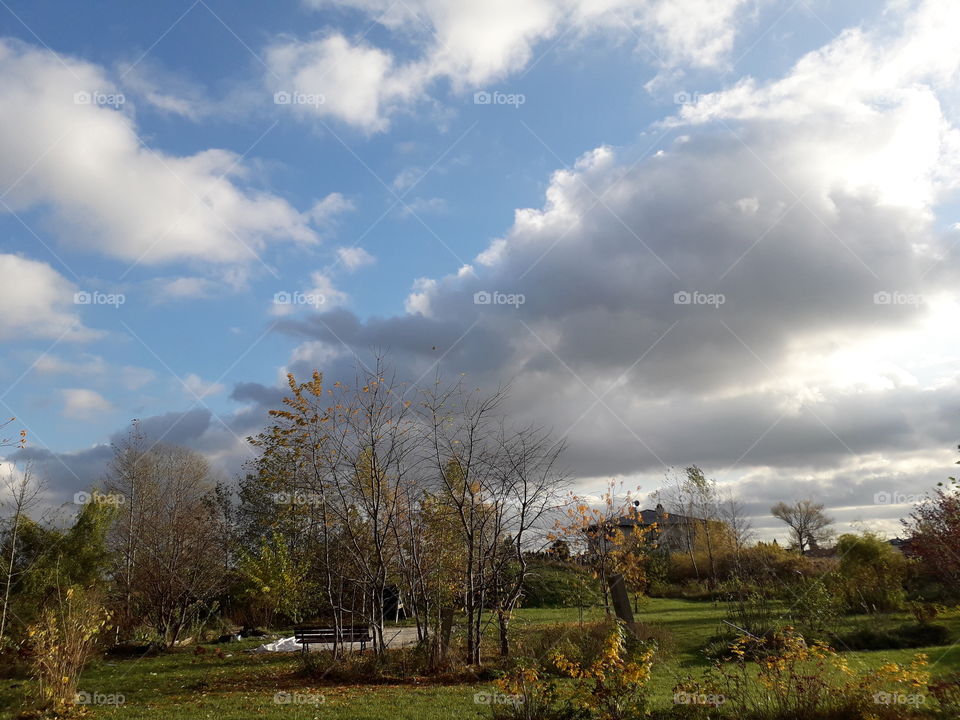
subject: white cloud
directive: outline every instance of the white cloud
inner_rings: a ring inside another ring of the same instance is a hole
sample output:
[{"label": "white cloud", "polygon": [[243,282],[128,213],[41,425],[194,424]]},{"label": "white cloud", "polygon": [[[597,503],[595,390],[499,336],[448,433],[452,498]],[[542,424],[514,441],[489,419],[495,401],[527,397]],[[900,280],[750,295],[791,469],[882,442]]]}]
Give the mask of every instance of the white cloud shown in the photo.
[{"label": "white cloud", "polygon": [[422,277],[415,280],[413,285],[413,289],[406,299],[404,305],[405,311],[409,314],[419,314],[427,317],[431,317],[430,298],[431,292],[437,287],[437,281],[432,278]]},{"label": "white cloud", "polygon": [[212,114],[217,108],[217,103],[211,99],[208,92],[202,88],[187,81],[180,75],[166,70],[149,59],[141,57],[136,64],[124,63],[119,65],[118,70],[124,91],[137,99],[163,113],[179,116],[194,121],[200,120]]},{"label": "white cloud", "polygon": [[290,103],[300,118],[333,117],[369,132],[385,130],[393,113],[424,97],[434,81],[444,78],[459,92],[505,77],[529,65],[539,45],[568,34],[574,37],[597,32],[612,33],[631,39],[639,35],[642,48],[654,48],[658,64],[665,68],[675,66],[716,67],[723,63],[734,41],[737,21],[744,9],[756,5],[756,0],[616,0],[487,0],[481,3],[456,0],[412,0],[403,4],[382,0],[309,0],[308,4],[321,10],[330,7],[350,7],[418,46],[421,56],[403,62],[387,50],[351,40],[340,34],[321,34],[305,41],[280,37],[265,53],[273,91],[299,92],[305,99],[323,97],[323,102]]},{"label": "white cloud", "polygon": [[4,278],[0,286],[0,338],[6,339],[25,338],[62,338],[66,340],[84,340],[96,337],[97,333],[85,327],[80,321],[74,301],[75,286],[45,263],[10,254],[0,254],[0,277]]},{"label": "white cloud", "polygon": [[[661,474],[661,464],[697,463],[739,474],[803,478],[812,485],[823,475],[843,493],[856,484],[857,461],[875,454],[940,457],[956,444],[951,415],[960,395],[955,368],[960,349],[954,328],[960,320],[954,231],[943,231],[942,202],[959,175],[951,162],[956,123],[944,98],[956,96],[957,78],[941,53],[921,51],[924,36],[936,48],[944,3],[926,2],[902,17],[903,38],[860,29],[856,53],[870,75],[881,73],[885,46],[908,49],[910,73],[888,77],[886,89],[858,96],[854,60],[845,60],[846,34],[817,54],[837,61],[801,63],[785,78],[747,92],[739,86],[683,113],[676,125],[686,140],[675,144],[665,137],[663,154],[631,163],[632,153],[600,147],[552,175],[541,207],[517,209],[513,225],[478,256],[473,270],[415,281],[403,316],[365,321],[343,313],[320,322],[288,321],[287,330],[328,342],[340,339],[356,351],[388,345],[413,378],[441,354],[446,368],[469,373],[479,386],[513,378],[511,409],[520,417],[570,433],[572,467],[581,475]],[[516,306],[474,301],[477,291],[523,294],[526,303]],[[723,294],[724,304],[699,307],[676,298],[679,291]],[[911,467],[925,483],[931,466],[905,459],[891,482],[907,483]],[[801,78],[811,89],[768,99],[771,87],[799,86]],[[827,112],[814,89],[822,84],[826,97],[837,96]],[[871,478],[882,476],[885,458],[872,458]],[[805,493],[800,481],[789,492]]]},{"label": "white cloud", "polygon": [[306,217],[276,195],[241,186],[240,181],[251,176],[249,170],[235,153],[220,149],[205,150],[185,157],[152,150],[142,144],[130,111],[119,100],[113,81],[100,67],[79,60],[55,57],[52,53],[17,41],[0,41],[0,71],[7,80],[0,89],[0,157],[0,184],[11,189],[5,200],[16,210],[42,206],[51,208],[55,227],[63,242],[128,261],[152,264],[192,258],[214,263],[248,263],[272,241],[316,242],[316,235],[308,226]]},{"label": "white cloud", "polygon": [[160,281],[154,294],[158,302],[167,302],[188,299],[208,298],[218,285],[213,281],[207,278],[190,276],[169,279]]},{"label": "white cloud", "polygon": [[63,415],[69,419],[82,420],[93,419],[99,414],[111,412],[113,408],[110,402],[97,392],[89,389],[75,388],[62,390],[61,394],[64,402]]},{"label": "white cloud", "polygon": [[324,272],[319,271],[311,273],[311,284],[308,294],[321,297],[323,298],[320,309],[326,310],[335,307],[344,303],[348,300],[348,295],[335,287],[331,278]]},{"label": "white cloud", "polygon": [[328,195],[315,203],[308,212],[309,219],[316,225],[322,227],[328,225],[335,220],[338,215],[347,212],[352,211],[356,208],[352,202],[341,194],[336,192]]},{"label": "white cloud", "polygon": [[156,373],[152,370],[145,368],[134,366],[123,366],[120,370],[120,380],[123,386],[129,390],[137,390],[147,385],[156,379]]},{"label": "white cloud", "polygon": [[398,103],[411,99],[420,89],[425,77],[414,69],[394,69],[394,59],[388,52],[364,45],[355,45],[342,35],[335,34],[303,42],[287,40],[276,43],[265,51],[264,56],[273,76],[271,80],[274,93],[287,93],[290,97],[289,108],[304,118],[331,116],[369,131],[384,130],[387,123],[385,117]]},{"label": "white cloud", "polygon": [[348,269],[352,271],[375,262],[375,257],[362,248],[354,246],[352,247],[341,247],[337,249],[337,253],[340,260]]},{"label": "white cloud", "polygon": [[197,374],[192,373],[184,377],[182,382],[184,387],[192,396],[201,399],[211,395],[215,395],[223,392],[225,387],[222,383],[210,382],[204,380]]},{"label": "white cloud", "polygon": [[861,128],[849,134],[846,143],[833,145],[831,155],[820,155],[838,178],[833,188],[851,192],[872,189],[887,203],[919,207],[931,205],[943,191],[955,189],[960,173],[960,134],[945,113],[939,91],[955,87],[960,67],[960,45],[956,41],[956,29],[960,24],[960,5],[949,0],[926,0],[914,6],[903,6],[894,15],[903,24],[895,36],[880,29],[847,29],[829,44],[802,57],[786,77],[762,85],[749,76],[726,90],[699,96],[696,103],[689,104],[668,124],[681,125],[738,121],[769,121],[790,122],[806,128],[838,125]]},{"label": "white cloud", "polygon": [[81,376],[95,376],[103,374],[108,366],[105,360],[100,356],[88,354],[82,354],[76,361],[70,361],[51,353],[45,353],[36,359],[32,366],[34,371],[40,374],[48,374],[52,375],[59,374]]},{"label": "white cloud", "polygon": [[105,379],[114,380],[118,378],[124,389],[137,390],[155,379],[156,374],[150,369],[134,366],[123,366],[116,369],[100,356],[84,353],[73,361],[51,353],[44,353],[38,357],[32,365],[32,371],[42,375],[63,375],[77,377],[94,378],[101,382]]},{"label": "white cloud", "polygon": [[446,214],[449,210],[447,202],[444,198],[436,197],[418,197],[406,202],[406,200],[400,210],[400,215],[406,217],[417,215],[439,215]]}]

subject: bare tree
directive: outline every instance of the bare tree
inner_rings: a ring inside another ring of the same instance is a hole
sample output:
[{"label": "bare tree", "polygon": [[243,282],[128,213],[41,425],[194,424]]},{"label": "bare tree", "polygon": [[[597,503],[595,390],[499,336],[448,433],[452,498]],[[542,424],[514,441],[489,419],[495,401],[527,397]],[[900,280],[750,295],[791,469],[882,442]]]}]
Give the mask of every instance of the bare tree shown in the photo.
[{"label": "bare tree", "polygon": [[504,541],[494,546],[495,551],[489,555],[491,590],[491,604],[495,609],[498,625],[500,655],[509,656],[509,627],[513,612],[521,598],[523,585],[528,575],[526,551],[546,547],[550,539],[547,522],[562,503],[561,499],[567,480],[559,464],[565,445],[563,441],[555,441],[548,432],[532,427],[512,431],[501,423],[497,441],[497,470],[491,477],[495,484],[491,489],[496,520],[494,535],[504,537]]},{"label": "bare tree", "polygon": [[746,512],[743,503],[732,493],[727,493],[721,503],[720,512],[723,521],[727,527],[734,544],[735,560],[738,566],[741,552],[753,540],[754,532],[752,523]]},{"label": "bare tree", "polygon": [[118,559],[113,576],[115,592],[120,596],[121,614],[116,620],[117,637],[132,632],[135,616],[133,603],[134,591],[134,580],[139,546],[138,534],[146,521],[147,495],[152,479],[147,475],[149,470],[146,441],[138,420],[133,420],[128,436],[113,446],[114,454],[108,465],[104,486],[107,493],[123,500],[109,539],[110,547]]},{"label": "bare tree", "polygon": [[499,522],[491,490],[497,483],[497,449],[494,441],[498,430],[497,411],[507,394],[502,388],[488,395],[466,390],[461,382],[449,388],[438,388],[439,381],[434,389],[424,393],[422,404],[422,418],[427,440],[427,462],[439,480],[438,493],[442,503],[450,508],[459,526],[463,548],[463,583],[462,594],[467,626],[467,662],[479,665],[482,636],[482,616],[487,600],[489,566],[485,559],[497,549]]},{"label": "bare tree", "polygon": [[[167,644],[173,645],[224,585],[223,547],[221,542],[223,518],[215,498],[215,486],[206,460],[194,451],[174,446],[156,446],[135,457],[136,480],[134,484],[118,482],[113,487],[121,513],[111,530],[110,545],[119,550],[113,575],[124,579],[132,599],[131,616],[145,618]],[[126,450],[121,446],[117,452],[122,462]]]},{"label": "bare tree", "polygon": [[824,513],[824,505],[820,503],[813,503],[809,498],[789,504],[780,501],[771,508],[772,515],[787,524],[789,528],[793,545],[803,554],[829,540],[832,535],[830,527],[834,521]]},{"label": "bare tree", "polygon": [[4,639],[8,621],[11,589],[16,575],[16,564],[19,536],[23,522],[41,498],[44,488],[42,483],[35,481],[31,465],[27,464],[19,474],[14,467],[10,466],[3,481],[4,497],[0,502],[5,508],[9,508],[8,526],[6,534],[9,546],[5,557],[3,606],[0,612],[0,640]]},{"label": "bare tree", "polygon": [[337,501],[333,506],[364,587],[366,614],[373,631],[374,647],[378,652],[384,650],[385,599],[388,587],[397,578],[397,533],[404,488],[409,484],[420,457],[417,446],[419,435],[410,402],[403,400],[404,391],[379,356],[371,368],[359,367],[353,386],[336,386],[327,422],[326,458],[330,489]]}]

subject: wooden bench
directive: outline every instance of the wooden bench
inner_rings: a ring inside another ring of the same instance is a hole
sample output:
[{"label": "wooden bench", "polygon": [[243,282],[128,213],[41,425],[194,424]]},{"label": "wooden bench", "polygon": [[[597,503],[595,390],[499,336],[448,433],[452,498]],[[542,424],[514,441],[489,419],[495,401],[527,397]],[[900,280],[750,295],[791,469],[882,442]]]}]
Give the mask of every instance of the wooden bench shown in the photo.
[{"label": "wooden bench", "polygon": [[308,652],[309,644],[332,644],[337,641],[342,645],[359,643],[362,652],[365,648],[366,643],[372,641],[369,631],[369,627],[365,625],[349,625],[340,628],[339,639],[335,626],[302,626],[294,628],[295,641],[302,645],[302,652]]}]

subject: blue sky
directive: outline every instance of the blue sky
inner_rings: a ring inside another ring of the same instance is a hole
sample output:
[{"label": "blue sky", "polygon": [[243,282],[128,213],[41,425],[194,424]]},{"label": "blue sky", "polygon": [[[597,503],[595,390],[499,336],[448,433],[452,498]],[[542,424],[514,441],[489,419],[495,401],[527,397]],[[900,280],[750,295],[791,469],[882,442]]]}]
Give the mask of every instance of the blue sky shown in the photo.
[{"label": "blue sky", "polygon": [[[17,416],[59,494],[93,483],[108,442],[133,417],[154,418],[160,435],[198,447],[229,475],[248,456],[241,439],[257,429],[285,371],[317,367],[335,378],[373,346],[389,348],[404,375],[469,372],[481,383],[516,382],[517,413],[571,434],[573,471],[588,489],[614,476],[652,491],[666,468],[694,462],[766,504],[790,477],[797,496],[820,495],[855,519],[889,523],[894,511],[870,505],[876,492],[929,483],[949,473],[956,436],[956,348],[952,343],[957,152],[957,52],[946,39],[959,18],[948,2],[850,2],[755,0],[528,0],[474,5],[447,1],[324,0],[247,4],[201,0],[158,4],[10,2],[0,8],[5,140],[0,152],[0,268],[5,275],[1,412]],[[676,291],[724,295],[713,316],[676,306]],[[479,290],[521,293],[526,303],[514,309],[477,306],[468,300]],[[124,296],[122,305],[76,303],[77,292]],[[277,305],[276,292],[323,298],[314,305]],[[278,93],[291,93],[315,104],[277,104]],[[481,104],[484,92],[515,101]]]}]

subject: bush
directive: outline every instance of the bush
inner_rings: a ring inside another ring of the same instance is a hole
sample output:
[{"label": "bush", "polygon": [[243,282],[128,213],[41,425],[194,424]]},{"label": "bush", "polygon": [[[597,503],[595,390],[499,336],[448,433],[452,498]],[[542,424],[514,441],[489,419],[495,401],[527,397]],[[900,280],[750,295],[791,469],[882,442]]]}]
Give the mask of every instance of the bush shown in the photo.
[{"label": "bush", "polygon": [[941,716],[951,718],[960,718],[960,673],[951,673],[937,679],[928,685],[928,691],[937,700]]},{"label": "bush", "polygon": [[847,609],[853,612],[887,612],[899,609],[903,605],[904,597],[903,583],[906,576],[906,561],[901,553],[880,537],[868,532],[861,535],[845,534],[839,538],[836,550],[841,559],[837,579],[838,593],[845,598]]},{"label": "bush", "polygon": [[[656,648],[653,644],[636,640],[621,621],[607,621],[586,627],[575,636],[576,630],[568,627],[569,635],[547,655],[548,659],[543,665],[524,659],[497,680],[496,685],[501,694],[492,700],[494,720],[638,720],[646,716],[647,688]],[[550,671],[569,678],[568,682],[546,679]]]},{"label": "bush", "polygon": [[[718,662],[699,680],[688,679],[674,689],[691,697],[714,698],[722,716],[747,720],[787,720],[872,718],[878,720],[911,717],[910,709],[922,703],[921,692],[929,682],[926,656],[918,655],[910,665],[891,663],[859,676],[848,667],[845,658],[824,643],[808,643],[790,627],[776,633],[767,644],[768,650],[751,663],[749,648],[756,646],[756,639],[744,635],[732,647],[733,661]],[[678,708],[685,717],[718,717],[716,712],[701,713],[702,708]]]},{"label": "bush", "polygon": [[794,586],[796,599],[792,603],[791,613],[796,622],[808,633],[820,637],[834,630],[839,619],[843,606],[842,601],[833,595],[827,585],[822,579],[817,578],[809,580],[805,580]]},{"label": "bush", "polygon": [[905,649],[932,646],[949,645],[952,641],[951,631],[944,625],[929,623],[911,623],[892,628],[878,628],[873,624],[862,627],[848,633],[834,637],[836,644],[846,650],[872,650]]},{"label": "bush", "polygon": [[417,678],[426,677],[455,681],[476,680],[476,675],[467,671],[467,667],[456,662],[452,653],[444,665],[438,665],[432,661],[428,648],[416,646],[386,650],[379,654],[372,652],[348,652],[335,657],[331,651],[310,652],[301,654],[302,674],[310,678],[349,683],[379,683],[416,682]]},{"label": "bush", "polygon": [[581,566],[557,561],[538,561],[530,561],[530,571],[523,583],[523,606],[528,607],[557,608],[596,606],[601,603],[602,599],[596,587],[596,583],[589,572]]},{"label": "bush", "polygon": [[33,676],[38,684],[41,698],[46,706],[57,712],[73,702],[77,694],[77,684],[81,671],[96,651],[96,642],[109,617],[98,598],[78,588],[71,587],[56,598],[56,603],[44,610],[39,623],[29,626],[27,633]]}]

